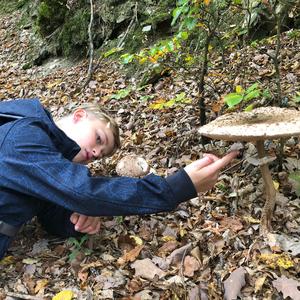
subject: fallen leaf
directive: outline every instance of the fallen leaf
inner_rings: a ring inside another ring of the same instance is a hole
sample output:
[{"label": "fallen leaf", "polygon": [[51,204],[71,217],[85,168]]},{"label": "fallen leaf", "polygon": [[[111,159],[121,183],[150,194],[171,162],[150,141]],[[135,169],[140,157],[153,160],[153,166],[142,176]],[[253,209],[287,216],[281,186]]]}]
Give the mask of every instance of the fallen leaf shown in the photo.
[{"label": "fallen leaf", "polygon": [[283,275],[282,277],[278,278],[272,282],[273,286],[278,290],[276,291],[282,292],[284,299],[288,297],[289,297],[294,300],[299,300],[300,298],[300,282],[293,279],[290,279],[286,277]]},{"label": "fallen leaf", "polygon": [[139,245],[135,247],[135,248],[128,252],[125,252],[123,256],[118,259],[118,264],[123,265],[128,262],[132,262],[137,258],[144,246],[143,245]]},{"label": "fallen leaf", "polygon": [[52,300],[71,300],[73,297],[73,292],[70,290],[64,290],[60,292],[53,297]]},{"label": "fallen leaf", "polygon": [[166,274],[165,272],[160,269],[148,258],[142,260],[138,260],[131,264],[131,267],[135,269],[135,276],[140,276],[143,278],[152,280],[155,276],[158,276],[160,278],[164,277]]},{"label": "fallen leaf", "polygon": [[4,265],[2,266],[13,264],[14,262],[14,257],[12,256],[8,256],[4,257],[1,261],[0,259],[0,265]]},{"label": "fallen leaf", "polygon": [[191,243],[188,244],[180,248],[173,251],[167,258],[167,262],[170,264],[176,264],[181,262],[182,261],[182,257],[191,249]]},{"label": "fallen leaf", "polygon": [[256,279],[255,284],[255,293],[256,293],[261,290],[264,283],[267,277],[268,276],[261,276],[263,277],[258,277],[260,278]]},{"label": "fallen leaf", "polygon": [[246,271],[243,267],[239,267],[239,268],[232,272],[230,275],[224,282],[225,295],[224,296],[226,300],[230,300],[235,299],[239,296],[241,290],[245,284],[245,277]]},{"label": "fallen leaf", "polygon": [[194,272],[200,269],[200,265],[197,259],[191,256],[186,256],[184,260],[184,270],[183,274],[188,277],[192,277],[194,276]]},{"label": "fallen leaf", "polygon": [[49,282],[47,279],[41,279],[43,280],[38,280],[36,283],[35,289],[34,290],[35,294],[40,293],[38,292],[42,292]]},{"label": "fallen leaf", "polygon": [[280,268],[288,269],[294,266],[294,265],[293,261],[289,258],[287,254],[283,253],[283,254],[265,253],[260,255],[259,258],[262,261],[271,268],[275,269],[275,268],[279,267]]},{"label": "fallen leaf", "polygon": [[296,238],[293,238],[283,234],[274,234],[270,233],[267,235],[269,247],[270,246],[272,250],[274,248],[272,247],[278,248],[286,252],[287,252],[293,256],[296,256],[300,254],[300,240]]}]

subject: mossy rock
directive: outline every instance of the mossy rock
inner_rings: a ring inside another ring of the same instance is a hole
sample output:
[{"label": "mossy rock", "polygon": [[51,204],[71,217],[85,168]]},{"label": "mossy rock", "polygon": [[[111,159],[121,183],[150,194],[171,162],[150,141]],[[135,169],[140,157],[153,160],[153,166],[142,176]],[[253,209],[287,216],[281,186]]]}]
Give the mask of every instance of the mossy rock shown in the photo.
[{"label": "mossy rock", "polygon": [[88,28],[90,17],[90,11],[86,8],[82,8],[75,11],[73,16],[68,16],[59,35],[58,40],[59,47],[63,55],[67,56],[74,55],[82,55],[87,53],[88,43]]},{"label": "mossy rock", "polygon": [[45,0],[40,2],[37,9],[37,16],[36,25],[37,25],[42,36],[46,36],[52,33],[59,27],[64,23],[65,18],[67,10],[66,1],[67,0]]}]

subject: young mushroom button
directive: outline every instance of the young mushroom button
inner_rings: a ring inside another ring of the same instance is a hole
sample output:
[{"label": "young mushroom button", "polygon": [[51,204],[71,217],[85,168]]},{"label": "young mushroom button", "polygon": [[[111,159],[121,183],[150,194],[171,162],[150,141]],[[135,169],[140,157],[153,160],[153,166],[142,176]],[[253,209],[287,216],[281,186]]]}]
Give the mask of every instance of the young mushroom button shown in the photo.
[{"label": "young mushroom button", "polygon": [[300,112],[296,110],[274,107],[261,107],[248,112],[231,113],[223,115],[206,125],[202,126],[199,130],[200,134],[211,138],[232,141],[247,141],[256,144],[258,156],[261,162],[260,167],[265,187],[266,201],[262,213],[261,218],[260,233],[265,236],[271,229],[271,220],[275,204],[276,194],[271,175],[267,163],[262,159],[265,157],[264,140],[282,138],[286,138],[300,135]]},{"label": "young mushroom button", "polygon": [[137,177],[141,177],[148,174],[150,170],[150,168],[148,164],[145,159],[136,155],[130,155],[123,157],[118,163],[116,167],[116,171],[119,176]]}]

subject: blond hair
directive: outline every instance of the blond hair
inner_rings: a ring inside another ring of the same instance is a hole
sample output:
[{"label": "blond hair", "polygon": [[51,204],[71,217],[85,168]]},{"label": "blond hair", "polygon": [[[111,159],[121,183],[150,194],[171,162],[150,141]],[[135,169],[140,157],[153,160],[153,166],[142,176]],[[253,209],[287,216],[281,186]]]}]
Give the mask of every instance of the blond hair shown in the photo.
[{"label": "blond hair", "polygon": [[110,155],[113,155],[121,146],[120,136],[118,124],[116,122],[100,105],[92,103],[86,103],[80,105],[73,109],[72,114],[75,110],[79,109],[82,109],[91,114],[99,120],[104,121],[111,130],[113,134],[114,140],[114,145]]}]

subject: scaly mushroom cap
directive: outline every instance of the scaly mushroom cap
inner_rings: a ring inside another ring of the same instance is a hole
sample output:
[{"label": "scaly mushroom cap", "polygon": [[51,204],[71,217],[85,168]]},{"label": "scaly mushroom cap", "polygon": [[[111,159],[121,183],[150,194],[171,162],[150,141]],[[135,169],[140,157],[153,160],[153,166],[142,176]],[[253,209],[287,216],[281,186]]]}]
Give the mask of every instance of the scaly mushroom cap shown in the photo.
[{"label": "scaly mushroom cap", "polygon": [[123,157],[118,163],[116,167],[116,171],[119,176],[140,177],[145,175],[149,173],[150,169],[149,165],[148,164],[145,159],[136,155],[130,155]]},{"label": "scaly mushroom cap", "polygon": [[212,138],[231,141],[254,141],[294,136],[300,135],[300,111],[290,109],[275,107],[261,107],[248,112],[229,113],[219,117],[208,124],[203,126],[199,130],[199,134]]}]

